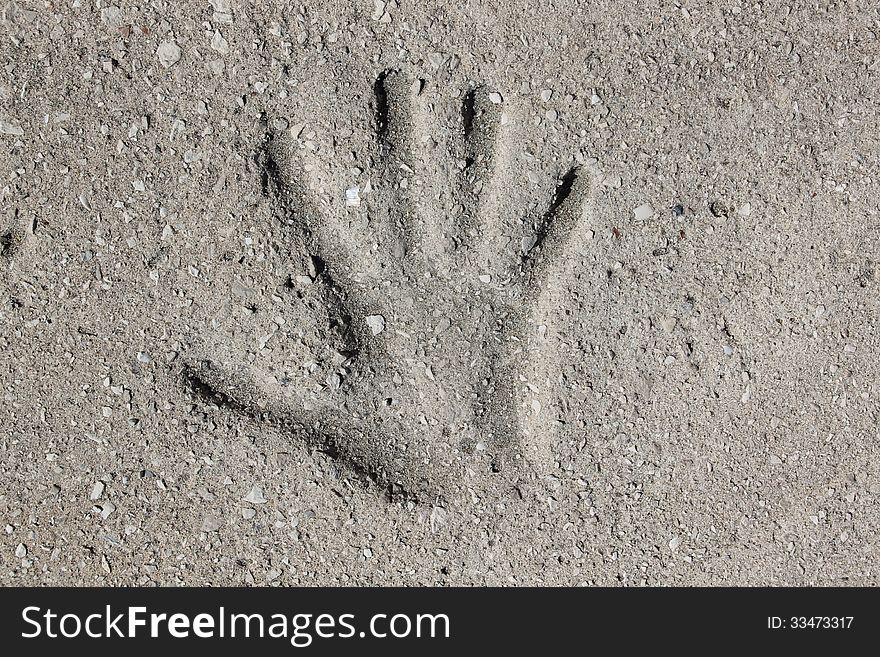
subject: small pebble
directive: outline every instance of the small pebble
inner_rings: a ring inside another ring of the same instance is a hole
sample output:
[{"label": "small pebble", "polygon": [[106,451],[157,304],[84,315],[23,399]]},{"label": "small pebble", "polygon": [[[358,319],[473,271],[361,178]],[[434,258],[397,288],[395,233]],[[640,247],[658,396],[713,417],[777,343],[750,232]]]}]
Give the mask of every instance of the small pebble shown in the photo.
[{"label": "small pebble", "polygon": [[212,49],[224,55],[228,54],[230,49],[227,40],[223,37],[219,31],[215,31],[210,44]]},{"label": "small pebble", "polygon": [[291,125],[290,132],[290,136],[295,139],[299,137],[303,131],[306,125],[303,121],[292,126]]},{"label": "small pebble", "polygon": [[634,209],[634,217],[636,221],[645,221],[651,218],[654,214],[654,209],[650,203],[644,203]]},{"label": "small pebble", "polygon": [[611,175],[603,178],[602,183],[605,187],[606,186],[613,188],[620,188],[622,185],[622,177],[619,175]]},{"label": "small pebble", "polygon": [[436,506],[431,509],[429,518],[430,526],[432,532],[435,532],[447,524],[448,520],[448,512],[442,507]]},{"label": "small pebble", "polygon": [[433,52],[428,55],[428,59],[433,69],[437,70],[441,67],[446,60],[446,55],[441,52]]},{"label": "small pebble", "polygon": [[373,335],[377,335],[381,333],[385,328],[385,318],[381,315],[368,315],[365,319],[367,325],[370,329]]},{"label": "small pebble", "polygon": [[345,190],[345,205],[348,207],[356,207],[360,205],[360,193],[359,187],[356,186]]},{"label": "small pebble", "polygon": [[120,24],[120,20],[121,10],[117,7],[110,6],[101,9],[101,19],[103,23],[111,27],[118,27]]},{"label": "small pebble", "polygon": [[200,531],[205,532],[211,532],[219,530],[222,526],[222,521],[214,515],[205,516],[201,525]]},{"label": "small pebble", "polygon": [[163,41],[158,45],[157,53],[159,60],[163,67],[168,68],[178,62],[181,56],[181,49],[174,41]]},{"label": "small pebble", "polygon": [[9,135],[20,136],[24,134],[24,130],[19,126],[14,125],[5,121],[0,120],[0,134],[5,134]]},{"label": "small pebble", "polygon": [[99,481],[94,484],[90,494],[90,500],[94,501],[98,500],[102,495],[104,491],[105,487],[104,483]]},{"label": "small pebble", "polygon": [[260,486],[254,485],[247,495],[244,500],[253,504],[263,504],[267,502],[267,498],[265,496],[263,488]]},{"label": "small pebble", "polygon": [[661,320],[661,326],[666,333],[672,333],[675,329],[677,325],[677,319],[669,317],[671,318],[665,318]]}]

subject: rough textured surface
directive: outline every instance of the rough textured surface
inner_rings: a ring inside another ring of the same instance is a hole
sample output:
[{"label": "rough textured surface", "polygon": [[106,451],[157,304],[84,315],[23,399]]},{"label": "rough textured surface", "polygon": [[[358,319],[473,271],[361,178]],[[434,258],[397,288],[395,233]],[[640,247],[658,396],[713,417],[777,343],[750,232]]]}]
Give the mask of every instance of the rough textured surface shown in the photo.
[{"label": "rough textured surface", "polygon": [[0,584],[877,584],[878,480],[878,83],[880,14],[861,3],[649,3],[520,2],[423,3],[347,1],[289,5],[269,2],[116,3],[6,2],[0,20]]}]

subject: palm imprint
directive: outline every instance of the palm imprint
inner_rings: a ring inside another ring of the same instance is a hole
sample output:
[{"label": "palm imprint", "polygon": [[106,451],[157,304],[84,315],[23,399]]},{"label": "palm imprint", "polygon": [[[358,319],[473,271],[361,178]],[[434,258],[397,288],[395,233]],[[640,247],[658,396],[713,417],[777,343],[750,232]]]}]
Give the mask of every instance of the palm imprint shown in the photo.
[{"label": "palm imprint", "polygon": [[[215,335],[206,335],[188,356],[187,381],[217,402],[285,427],[382,485],[416,497],[436,494],[467,473],[496,471],[524,454],[531,463],[549,458],[555,424],[547,387],[554,377],[555,356],[538,342],[547,329],[541,322],[560,301],[553,288],[566,258],[566,245],[580,218],[588,185],[576,168],[562,173],[542,212],[531,217],[508,202],[508,190],[524,185],[516,163],[518,118],[499,94],[480,87],[465,94],[453,112],[421,82],[390,71],[379,77],[373,90],[375,137],[338,170],[310,155],[297,157],[291,134],[269,134],[256,159],[268,216],[252,269],[242,273],[234,261],[225,270],[230,292],[219,300]],[[268,296],[253,291],[268,280],[272,289]]]}]

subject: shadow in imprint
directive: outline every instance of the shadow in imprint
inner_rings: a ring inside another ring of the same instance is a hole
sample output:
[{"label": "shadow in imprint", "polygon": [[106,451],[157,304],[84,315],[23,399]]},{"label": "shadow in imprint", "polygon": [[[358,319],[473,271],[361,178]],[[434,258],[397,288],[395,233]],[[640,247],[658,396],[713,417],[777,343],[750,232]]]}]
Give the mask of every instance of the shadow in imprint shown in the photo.
[{"label": "shadow in imprint", "polygon": [[311,448],[323,454],[337,465],[341,470],[349,472],[365,484],[379,487],[384,490],[387,501],[410,501],[419,502],[417,496],[397,483],[387,483],[378,471],[351,457],[347,452],[347,442],[339,439],[327,432],[313,430],[301,423],[291,421],[288,415],[280,416],[269,411],[259,410],[252,404],[238,400],[219,390],[209,382],[205,374],[214,368],[210,361],[202,361],[197,365],[186,364],[181,370],[180,377],[183,385],[193,397],[205,403],[247,418],[261,424],[266,424],[286,434],[294,435]]}]

